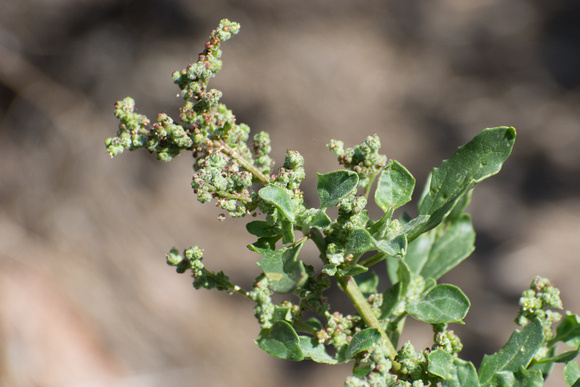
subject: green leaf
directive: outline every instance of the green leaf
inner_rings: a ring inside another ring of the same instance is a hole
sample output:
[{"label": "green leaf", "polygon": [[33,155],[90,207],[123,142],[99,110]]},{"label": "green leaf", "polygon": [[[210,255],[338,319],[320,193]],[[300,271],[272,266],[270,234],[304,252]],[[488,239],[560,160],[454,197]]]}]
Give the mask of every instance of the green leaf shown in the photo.
[{"label": "green leaf", "polygon": [[400,259],[391,257],[387,257],[387,265],[388,275],[390,280],[393,284],[401,282],[403,286],[402,290],[404,296],[406,293],[407,288],[411,281],[414,276],[410,269],[405,260]]},{"label": "green leaf", "polygon": [[367,299],[370,295],[378,292],[377,288],[379,284],[379,278],[377,274],[373,271],[369,271],[364,273],[354,276],[354,279],[358,286],[361,292]]},{"label": "green leaf", "polygon": [[322,329],[323,329],[323,327],[320,321],[315,317],[310,317],[308,320],[304,321],[307,325],[313,328],[318,331]]},{"label": "green leaf", "polygon": [[[444,379],[442,383],[442,387],[465,387],[463,386],[475,387],[480,386],[475,368],[471,362],[465,361],[455,358],[450,354],[440,349],[438,349],[428,354],[428,371],[432,374]],[[512,386],[510,383],[505,386]],[[513,373],[509,375],[513,378]],[[497,384],[498,386],[504,384]]]},{"label": "green leaf", "polygon": [[375,202],[385,213],[390,214],[399,207],[410,201],[411,199],[415,184],[415,180],[405,167],[395,160],[391,160],[380,175],[375,193]]},{"label": "green leaf", "polygon": [[438,225],[453,208],[461,198],[483,180],[499,172],[503,164],[512,151],[516,135],[515,129],[511,127],[499,127],[485,129],[468,143],[458,148],[451,158],[442,162],[440,166],[432,171],[418,206],[419,215],[430,215],[429,221],[425,223],[422,227],[414,232],[414,236],[427,231]]},{"label": "green leaf", "polygon": [[435,240],[436,232],[432,231],[421,235],[414,240],[408,245],[407,252],[404,258],[404,260],[408,265],[411,272],[416,276],[420,274],[428,259]]},{"label": "green leaf", "polygon": [[527,369],[523,367],[519,367],[521,368],[515,373],[516,384],[515,382],[514,387],[540,387],[544,386],[545,379],[541,371],[536,369]]},{"label": "green leaf", "polygon": [[362,379],[372,372],[373,369],[372,364],[368,363],[369,364],[364,364],[357,366],[354,367],[352,373],[352,377]]},{"label": "green leaf", "polygon": [[479,387],[480,385],[478,379],[477,373],[473,364],[473,363],[456,358],[453,361],[453,365],[449,371],[451,376],[442,382],[442,387]]},{"label": "green leaf", "polygon": [[530,362],[537,351],[543,344],[544,337],[542,324],[538,318],[534,318],[531,322],[520,331],[517,330],[513,332],[505,346],[496,353],[492,355],[485,355],[481,363],[479,370],[479,379],[481,384],[485,384],[491,381],[494,374],[504,371],[516,372],[521,367],[527,367]]},{"label": "green leaf", "polygon": [[270,287],[274,292],[283,293],[287,293],[291,292],[297,287],[301,286],[307,281],[308,277],[303,262],[297,258],[303,243],[300,243],[296,245],[283,248],[277,250],[273,250],[266,248],[261,248],[251,244],[249,248],[265,257],[257,263],[265,274],[269,281]]},{"label": "green leaf", "polygon": [[572,362],[567,363],[565,367],[564,368],[564,377],[566,382],[568,386],[575,387],[580,386],[580,369],[576,361],[570,361]]},{"label": "green leaf", "polygon": [[260,237],[270,237],[282,234],[282,230],[277,227],[271,225],[265,221],[253,221],[246,224],[246,228],[249,233],[255,236]]},{"label": "green leaf", "polygon": [[298,207],[291,197],[287,190],[281,187],[271,184],[263,188],[258,191],[258,194],[262,199],[278,208],[282,213],[289,221],[294,222],[295,220],[295,215]]},{"label": "green leaf", "polygon": [[452,372],[452,368],[453,356],[447,352],[440,349],[436,349],[436,350],[429,353],[428,358],[428,372],[441,378],[445,379],[451,379],[453,375]]},{"label": "green leaf", "polygon": [[367,267],[360,265],[349,265],[351,266],[343,267],[339,267],[339,272],[343,277],[354,276],[359,275],[368,271],[369,270]]},{"label": "green leaf", "polygon": [[343,355],[342,355],[345,361],[351,359],[360,353],[364,351],[368,351],[372,349],[373,345],[378,344],[382,340],[380,332],[374,328],[368,328],[358,332],[354,334]]},{"label": "green leaf", "polygon": [[408,246],[406,254],[404,259],[414,275],[421,275],[426,279],[432,278],[437,279],[459,264],[471,254],[474,249],[475,235],[469,215],[465,214],[452,221],[441,225],[437,228],[427,233],[422,234],[411,242]]},{"label": "green leaf", "polygon": [[304,359],[304,356],[300,346],[300,340],[297,334],[291,325],[285,321],[277,321],[268,329],[262,329],[256,342],[261,349],[273,356],[278,358],[287,360],[300,361]]},{"label": "green leaf", "polygon": [[406,295],[409,286],[414,278],[408,266],[404,260],[400,260],[398,267],[396,271],[397,278],[397,282],[400,282],[402,285],[402,290],[403,295]]},{"label": "green leaf", "polygon": [[321,208],[326,208],[335,206],[338,204],[339,200],[355,191],[357,187],[359,179],[357,173],[345,170],[340,170],[324,174],[318,174],[317,192],[321,203]]},{"label": "green leaf", "polygon": [[304,357],[312,360],[318,363],[331,364],[337,364],[338,362],[336,359],[327,353],[325,345],[319,343],[317,337],[312,337],[300,336],[300,347]]},{"label": "green leaf", "polygon": [[425,279],[429,278],[438,279],[460,263],[470,255],[474,250],[475,235],[470,216],[465,213],[450,224],[444,230],[433,230],[437,232],[436,238],[429,252],[429,256],[420,273]]},{"label": "green leaf", "polygon": [[489,382],[484,384],[484,387],[513,387],[515,383],[515,376],[513,372],[503,371],[494,374],[492,378]]},{"label": "green leaf", "polygon": [[498,386],[515,387],[542,387],[544,384],[544,379],[541,372],[538,370],[528,370],[521,367],[517,372],[502,371],[494,374],[490,382],[486,383],[485,386],[494,387]]},{"label": "green leaf", "polygon": [[566,312],[566,315],[558,326],[556,330],[556,336],[549,342],[552,344],[558,341],[560,341],[572,347],[578,348],[580,345],[580,317],[570,312]]},{"label": "green leaf", "polygon": [[330,276],[335,276],[338,271],[338,267],[336,265],[332,264],[327,264],[323,266],[322,272],[327,275]]},{"label": "green leaf", "polygon": [[536,360],[537,356],[535,356],[534,360],[528,365],[527,369],[535,369],[541,372],[545,379],[552,372],[555,363],[552,361],[544,361],[544,360],[553,358],[556,356],[556,352],[557,348],[555,346],[551,346],[547,351],[544,358],[540,361]]},{"label": "green leaf", "polygon": [[346,243],[346,248],[345,255],[360,253],[363,253],[375,249],[375,245],[373,239],[368,231],[364,229],[360,228],[361,229],[355,229],[349,233]]},{"label": "green leaf", "polygon": [[384,214],[379,220],[375,222],[371,221],[370,225],[367,229],[371,235],[375,238],[380,239],[384,238],[384,236],[387,232],[389,226],[391,222],[391,214]]},{"label": "green leaf", "polygon": [[420,215],[410,220],[404,224],[403,231],[404,234],[409,235],[409,240],[413,240],[419,235],[416,231],[420,229],[424,224],[428,222],[430,215]]},{"label": "green leaf", "polygon": [[291,322],[292,320],[292,312],[290,307],[284,306],[274,305],[274,310],[272,316],[272,321],[284,321]]},{"label": "green leaf", "polygon": [[315,228],[322,229],[328,227],[332,223],[330,219],[326,213],[321,209],[310,209],[307,220],[308,222],[308,227],[310,228],[314,227]]},{"label": "green leaf", "polygon": [[[254,247],[266,249],[271,250],[275,250],[277,241],[280,240],[280,236],[276,236],[272,237],[262,237],[258,238],[258,240],[252,244]],[[253,250],[251,246],[248,246],[249,250]]]},{"label": "green leaf", "polygon": [[442,284],[436,286],[432,289],[419,300],[408,302],[406,306],[406,310],[410,315],[419,320],[434,324],[435,323],[440,323],[461,322],[466,315],[470,306],[470,302],[463,292],[458,287],[448,284]]},{"label": "green leaf", "polygon": [[389,317],[401,299],[403,294],[402,291],[402,282],[397,282],[396,284],[386,290],[383,294],[383,301],[380,307],[381,314],[379,319],[384,319]]},{"label": "green leaf", "polygon": [[377,240],[373,239],[375,247],[380,251],[390,256],[395,257],[402,257],[406,254],[407,244],[407,240],[405,234],[400,234],[389,240]]},{"label": "green leaf", "polygon": [[580,348],[577,348],[577,349],[569,351],[564,352],[558,355],[544,358],[540,359],[542,360],[538,360],[534,363],[567,363],[576,358],[580,352]]},{"label": "green leaf", "polygon": [[473,190],[474,189],[470,190],[458,200],[453,208],[446,218],[446,221],[452,221],[462,215],[470,203],[472,196]]},{"label": "green leaf", "polygon": [[282,221],[281,223],[283,232],[282,241],[283,244],[289,244],[294,243],[295,237],[294,239],[293,225],[291,222],[287,221]]}]

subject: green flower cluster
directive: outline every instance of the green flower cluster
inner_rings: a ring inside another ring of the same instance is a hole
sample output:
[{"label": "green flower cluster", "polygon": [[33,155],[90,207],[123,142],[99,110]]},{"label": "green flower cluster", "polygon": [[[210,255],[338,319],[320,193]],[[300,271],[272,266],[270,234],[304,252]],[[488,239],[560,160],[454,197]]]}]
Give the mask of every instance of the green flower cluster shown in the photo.
[{"label": "green flower cluster", "polygon": [[194,144],[189,131],[182,126],[174,123],[173,119],[163,113],[158,115],[157,122],[151,125],[149,118],[141,114],[135,112],[135,102],[131,97],[127,97],[121,101],[118,101],[115,106],[115,115],[120,121],[119,129],[117,133],[117,137],[107,138],[106,145],[109,154],[113,157],[121,153],[126,149],[132,151],[143,147],[152,153],[156,153],[159,160],[168,161],[179,154],[181,150],[190,149]]},{"label": "green flower cluster", "polygon": [[554,287],[548,279],[538,276],[532,280],[529,289],[523,292],[519,302],[520,310],[515,321],[519,326],[526,326],[534,317],[538,317],[543,324],[545,341],[547,342],[553,337],[552,324],[559,321],[562,317],[560,313],[553,311],[547,308],[564,309],[559,295],[560,293],[559,289]]},{"label": "green flower cluster", "polygon": [[342,313],[338,312],[331,313],[327,311],[324,316],[327,318],[327,324],[325,328],[317,332],[317,337],[320,344],[332,345],[337,349],[346,345],[352,338],[352,336],[355,332],[355,326],[361,319],[357,316],[353,316],[349,315],[345,316]]},{"label": "green flower cluster", "polygon": [[338,162],[346,168],[356,172],[359,176],[359,187],[366,190],[369,185],[372,185],[374,178],[385,166],[387,162],[387,157],[378,153],[381,146],[379,137],[376,134],[369,137],[362,143],[352,148],[344,149],[344,144],[342,141],[332,140],[328,147],[334,153],[338,160]]},{"label": "green flower cluster", "polygon": [[219,59],[222,54],[220,47],[222,43],[228,40],[234,35],[238,33],[240,29],[239,23],[231,22],[225,18],[220,23],[217,29],[211,32],[209,41],[205,45],[205,50],[198,55],[198,61],[184,69],[173,73],[173,80],[182,90],[181,96],[186,100],[195,99],[199,101],[205,98],[212,98],[210,93],[206,93],[207,82],[218,73],[222,66],[222,61]]},{"label": "green flower cluster", "polygon": [[303,156],[298,151],[287,150],[285,157],[285,161],[282,167],[279,168],[277,174],[272,177],[272,183],[292,191],[294,192],[295,196],[303,197],[302,193],[299,189],[301,182],[305,179],[304,160]]},{"label": "green flower cluster", "polygon": [[202,262],[203,256],[203,250],[196,246],[184,250],[183,255],[179,254],[178,249],[172,248],[166,257],[167,264],[176,267],[177,273],[183,273],[187,270],[191,270],[194,280],[193,285],[195,289],[203,288],[210,289],[214,288],[221,291],[226,291],[230,293],[239,289],[229,281],[229,277],[222,271],[215,273],[207,270]]},{"label": "green flower cluster", "polygon": [[185,69],[173,74],[173,80],[182,90],[181,95],[187,102],[181,110],[181,120],[184,125],[191,125],[187,129],[178,124],[165,114],[159,114],[157,122],[150,127],[150,120],[145,116],[134,112],[135,104],[134,99],[127,97],[122,101],[118,101],[115,106],[115,115],[120,121],[119,130],[116,137],[107,139],[106,145],[111,157],[120,154],[124,149],[133,150],[140,148],[145,148],[151,152],[157,154],[158,159],[168,161],[179,154],[181,150],[193,150],[193,148],[208,145],[208,134],[218,139],[222,133],[226,133],[229,140],[248,135],[249,130],[246,125],[236,129],[235,116],[222,104],[218,104],[222,93],[214,89],[206,91],[208,81],[218,73],[222,66],[220,45],[239,32],[239,24],[225,19],[220,22],[219,27],[212,32],[204,50],[198,57],[198,61]]},{"label": "green flower cluster", "polygon": [[268,286],[268,280],[266,276],[260,275],[254,283],[252,291],[248,292],[248,297],[256,303],[254,310],[255,316],[259,322],[261,327],[266,329],[272,326],[275,308],[271,298],[273,291]]},{"label": "green flower cluster", "polygon": [[[192,151],[195,160],[192,187],[200,202],[205,203],[217,198],[216,205],[226,211],[233,217],[241,217],[255,210],[258,204],[258,198],[251,188],[253,183],[258,182],[268,184],[270,180],[268,176],[273,166],[269,154],[271,150],[269,136],[265,133],[259,133],[254,136],[253,151],[247,145],[250,129],[246,124],[236,124],[236,118],[226,106],[219,101],[223,93],[214,89],[207,90],[208,81],[218,73],[222,66],[220,45],[239,31],[239,25],[224,18],[216,30],[212,32],[203,52],[199,54],[197,62],[180,71],[173,72],[173,80],[180,88],[185,104],[180,110],[180,123],[176,123],[172,118],[163,113],[158,115],[157,122],[152,124],[146,116],[135,112],[135,101],[128,97],[115,104],[115,115],[120,121],[117,137],[106,139],[106,147],[112,157],[121,153],[126,149],[131,151],[142,148],[156,154],[158,159],[168,162],[182,151]],[[294,175],[283,174],[279,179],[285,186],[295,188],[304,178],[303,168],[294,167]]]},{"label": "green flower cluster", "polygon": [[392,369],[393,363],[387,356],[387,352],[384,347],[380,345],[376,345],[371,352],[369,358],[369,364],[359,369],[360,373],[348,377],[345,382],[345,387],[380,387],[401,386],[410,385],[405,382],[400,382],[397,376],[388,372]]},{"label": "green flower cluster", "polygon": [[459,337],[451,330],[447,330],[447,324],[443,323],[444,324],[433,324],[434,336],[434,343],[430,350],[440,349],[450,354],[455,356],[463,349],[463,345]]},{"label": "green flower cluster", "polygon": [[373,348],[368,359],[368,364],[355,371],[354,375],[347,378],[345,382],[345,387],[423,387],[429,385],[435,385],[429,382],[427,368],[428,363],[425,351],[416,352],[411,342],[406,342],[398,352],[396,361],[391,361],[388,357],[384,347],[378,345]]},{"label": "green flower cluster", "polygon": [[409,342],[406,342],[399,350],[396,358],[401,367],[400,372],[405,375],[409,375],[413,379],[421,379],[427,377],[427,360],[424,351],[416,351],[413,345]]},{"label": "green flower cluster", "polygon": [[[272,175],[270,182],[273,185],[282,188],[287,194],[292,207],[297,214],[304,214],[306,210],[304,203],[303,192],[299,189],[301,182],[305,179],[304,160],[300,153],[296,151],[287,150],[284,164],[278,169],[277,173]],[[262,212],[267,215],[266,220],[269,224],[275,227],[284,227],[283,223],[288,221],[282,210],[276,206],[266,201],[259,201],[257,204]]]},{"label": "green flower cluster", "polygon": [[198,159],[194,166],[194,170],[192,182],[192,188],[197,195],[199,202],[204,203],[211,201],[213,197],[218,199],[217,205],[230,213],[230,216],[236,217],[240,217],[256,208],[256,198],[251,188],[253,181],[253,175],[249,172],[240,168],[239,164],[234,162],[230,157],[220,152],[212,152],[207,157]]},{"label": "green flower cluster", "polygon": [[[316,273],[309,272],[309,279],[303,287],[296,289],[296,294],[300,300],[299,306],[302,311],[313,311],[321,315],[322,315],[329,310],[330,306],[327,302],[327,298],[322,294],[332,285],[329,277],[323,273],[316,276],[314,274]],[[306,270],[310,270],[308,266]]]},{"label": "green flower cluster", "polygon": [[260,132],[254,136],[253,148],[254,160],[254,164],[259,171],[264,174],[268,175],[274,166],[274,162],[269,155],[272,149],[269,134],[265,132]]}]

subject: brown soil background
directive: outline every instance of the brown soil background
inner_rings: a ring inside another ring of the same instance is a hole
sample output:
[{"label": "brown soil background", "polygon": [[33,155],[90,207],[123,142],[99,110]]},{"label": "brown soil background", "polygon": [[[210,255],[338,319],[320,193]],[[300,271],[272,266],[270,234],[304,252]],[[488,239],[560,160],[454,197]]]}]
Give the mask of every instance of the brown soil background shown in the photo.
[{"label": "brown soil background", "polygon": [[[158,163],[147,153],[124,154],[111,161],[105,151],[103,141],[117,130],[111,106],[128,94],[136,98],[139,111],[153,117],[159,111],[174,113],[180,105],[170,74],[195,59],[213,27],[225,16],[242,24],[242,32],[224,46],[224,69],[211,85],[225,92],[223,101],[255,131],[270,131],[277,162],[288,148],[300,151],[306,159],[308,201],[314,205],[315,172],[329,172],[337,167],[325,145],[334,137],[352,146],[374,132],[381,136],[384,153],[406,165],[421,186],[431,168],[484,128],[508,124],[519,129],[515,150],[500,174],[477,188],[470,210],[478,233],[477,250],[472,257],[442,280],[461,286],[473,303],[465,325],[456,327],[465,342],[464,356],[479,364],[484,353],[493,353],[506,341],[514,327],[518,296],[536,274],[550,277],[561,290],[566,308],[580,313],[580,177],[580,8],[576,2],[556,1],[390,1],[366,0],[226,1],[5,0],[0,3],[0,386],[340,386],[351,367],[282,362],[263,353],[253,342],[259,331],[248,301],[216,292],[193,291],[189,276],[179,276],[165,264],[164,255],[173,245],[181,249],[196,243],[205,249],[208,268],[227,271],[233,279],[247,286],[257,274],[256,256],[244,247],[253,240],[243,231],[244,220],[217,222],[217,209],[197,203],[190,189],[191,159],[183,155],[170,164]],[[409,323],[408,337],[420,347],[429,345],[429,326]],[[561,367],[547,385],[562,386]]]}]

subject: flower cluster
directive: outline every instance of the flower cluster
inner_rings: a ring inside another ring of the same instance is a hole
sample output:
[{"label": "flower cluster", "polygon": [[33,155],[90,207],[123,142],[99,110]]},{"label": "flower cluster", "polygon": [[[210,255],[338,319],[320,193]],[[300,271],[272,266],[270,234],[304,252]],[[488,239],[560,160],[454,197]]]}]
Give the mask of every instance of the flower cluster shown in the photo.
[{"label": "flower cluster", "polygon": [[404,382],[399,381],[396,375],[389,373],[393,365],[392,361],[387,356],[387,352],[384,347],[380,345],[376,345],[371,352],[369,358],[369,364],[361,370],[370,370],[370,373],[350,376],[345,380],[345,387],[391,386],[400,386],[411,385]]},{"label": "flower cluster", "polygon": [[194,279],[193,286],[197,289],[201,288],[222,290],[232,292],[235,287],[229,280],[228,276],[221,271],[218,273],[214,273],[207,270],[202,262],[203,256],[203,250],[196,246],[184,250],[183,255],[180,255],[177,249],[172,248],[166,257],[167,263],[171,266],[175,266],[178,273],[183,273],[187,270],[191,270]]},{"label": "flower cluster", "polygon": [[[226,211],[233,217],[242,217],[257,208],[257,195],[253,192],[251,187],[254,182],[269,184],[269,176],[273,163],[269,156],[271,150],[269,136],[264,133],[255,134],[253,152],[247,145],[250,129],[246,124],[236,124],[236,118],[226,106],[219,101],[223,93],[214,89],[207,90],[208,81],[218,73],[222,66],[220,45],[239,31],[239,25],[224,18],[216,30],[212,32],[203,52],[199,54],[197,62],[180,71],[173,72],[173,80],[180,88],[185,104],[181,109],[179,124],[164,113],[158,115],[157,122],[152,124],[146,116],[135,112],[135,101],[128,97],[115,104],[115,115],[120,121],[117,137],[106,139],[106,146],[110,155],[115,156],[127,149],[131,151],[142,148],[156,154],[159,160],[169,161],[185,150],[191,151],[195,160],[192,187],[200,202],[205,203],[217,198],[216,205]],[[303,179],[304,171],[297,169],[297,178]],[[289,181],[286,185],[297,185]]]},{"label": "flower cluster", "polygon": [[184,69],[173,73],[173,80],[182,90],[181,96],[186,100],[194,99],[198,101],[207,96],[206,89],[208,81],[218,73],[222,66],[222,62],[219,58],[221,57],[222,53],[220,45],[239,32],[240,28],[239,23],[231,22],[225,19],[220,22],[219,27],[211,32],[209,41],[205,45],[205,50],[198,55],[198,61],[190,65]]},{"label": "flower cluster", "polygon": [[520,306],[520,310],[515,321],[518,325],[523,326],[527,325],[534,317],[538,317],[544,328],[544,337],[547,342],[553,337],[552,326],[553,322],[558,322],[561,318],[561,314],[557,312],[553,311],[547,308],[564,309],[559,294],[560,292],[548,279],[538,276],[532,280],[529,289],[523,292],[519,302]]},{"label": "flower cluster", "polygon": [[410,342],[406,342],[399,350],[397,355],[397,359],[401,367],[401,373],[409,375],[413,379],[419,379],[426,376],[427,364],[427,360],[423,351],[417,352],[414,347]]},{"label": "flower cluster", "polygon": [[254,164],[263,174],[268,175],[273,167],[274,166],[274,162],[269,155],[272,149],[269,134],[265,132],[260,132],[255,135],[253,144]]},{"label": "flower cluster", "polygon": [[248,293],[248,296],[257,304],[254,308],[255,316],[258,320],[262,328],[270,328],[272,324],[275,308],[271,298],[273,291],[268,286],[268,280],[266,276],[260,275],[253,284],[253,290]]},{"label": "flower cluster", "polygon": [[381,146],[379,138],[376,134],[369,137],[362,143],[352,148],[344,149],[344,144],[342,141],[332,140],[328,147],[334,153],[338,160],[338,162],[346,168],[356,172],[359,176],[359,187],[365,189],[372,184],[375,175],[385,167],[387,162],[387,157],[378,153]]},{"label": "flower cluster", "polygon": [[330,313],[325,311],[325,315],[327,319],[327,323],[326,328],[318,331],[317,335],[319,343],[322,343],[335,346],[337,349],[347,344],[351,340],[355,330],[355,325],[359,322],[360,318],[357,316],[353,316],[349,315],[345,316],[339,312]]},{"label": "flower cluster", "polygon": [[217,205],[230,213],[230,216],[239,217],[244,215],[255,208],[255,195],[252,195],[253,174],[240,168],[239,164],[229,157],[221,152],[211,152],[207,157],[198,159],[194,166],[194,170],[192,182],[192,187],[200,202],[203,203],[209,202],[214,197],[218,199]]},{"label": "flower cluster", "polygon": [[329,273],[334,275],[336,267],[342,264],[347,264],[353,260],[354,256],[346,251],[345,244],[340,242],[347,240],[353,231],[365,227],[369,219],[368,213],[365,209],[368,200],[363,196],[356,196],[352,194],[340,200],[338,204],[338,217],[325,232],[328,243],[326,253],[330,265],[324,269]]},{"label": "flower cluster", "polygon": [[453,331],[447,329],[447,324],[433,324],[434,336],[434,343],[431,348],[432,350],[441,349],[446,352],[452,355],[456,355],[463,349],[463,345],[461,342],[459,337],[455,335]]},{"label": "flower cluster", "polygon": [[292,191],[301,198],[303,193],[299,189],[301,182],[305,179],[304,160],[303,156],[299,152],[295,151],[287,150],[284,164],[278,170],[277,174],[272,176],[272,183]]},{"label": "flower cluster", "polygon": [[149,151],[157,154],[158,159],[168,161],[173,157],[179,154],[180,150],[189,148],[193,143],[186,130],[180,125],[174,124],[173,120],[164,114],[159,114],[157,122],[150,126],[150,120],[144,115],[135,112],[135,102],[132,98],[128,97],[115,103],[115,115],[120,121],[117,137],[107,138],[106,145],[109,154],[113,157],[121,153],[126,149],[131,151],[141,148],[145,148]]},{"label": "flower cluster", "polygon": [[312,273],[308,273],[310,280],[302,287],[296,290],[297,295],[300,299],[300,309],[304,311],[314,311],[319,314],[324,314],[330,307],[327,302],[327,298],[322,293],[332,285],[329,277],[323,273],[316,276]]}]

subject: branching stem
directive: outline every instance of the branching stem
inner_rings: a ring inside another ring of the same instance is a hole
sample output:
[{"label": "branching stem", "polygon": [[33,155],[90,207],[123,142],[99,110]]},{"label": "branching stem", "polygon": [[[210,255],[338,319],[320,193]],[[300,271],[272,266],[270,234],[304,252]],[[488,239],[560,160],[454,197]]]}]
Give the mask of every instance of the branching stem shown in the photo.
[{"label": "branching stem", "polygon": [[206,276],[211,278],[215,281],[219,283],[226,289],[228,289],[228,293],[233,293],[233,292],[237,293],[250,300],[252,300],[252,299],[247,291],[246,291],[240,287],[208,270],[205,270]]},{"label": "branching stem", "polygon": [[[376,328],[380,332],[388,352],[388,357],[393,361],[397,353],[397,352],[391,341],[377,319],[370,306],[360,290],[356,282],[352,276],[345,277],[338,274],[335,277],[343,290],[353,303],[357,311],[369,327]],[[326,249],[326,243],[322,235],[319,230],[314,228],[311,232],[311,237],[314,242],[321,253],[321,258],[324,263],[329,263],[325,253]]]},{"label": "branching stem", "polygon": [[379,330],[388,351],[387,355],[392,361],[396,357],[397,351],[388,337],[377,318],[371,309],[369,304],[361,292],[356,282],[352,276],[346,277],[336,275],[337,280],[342,288],[351,300],[357,311],[369,327]]},{"label": "branching stem", "polygon": [[227,144],[222,140],[215,140],[215,142],[224,152],[235,160],[245,169],[254,175],[258,179],[260,183],[266,185],[270,184],[270,179],[266,176],[252,164],[241,155],[234,149]]}]

